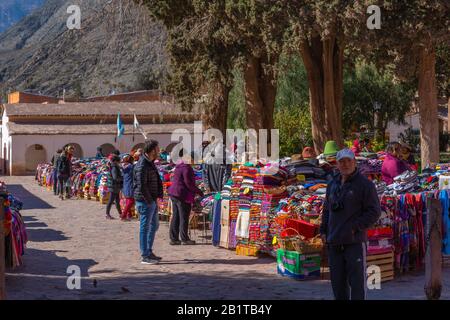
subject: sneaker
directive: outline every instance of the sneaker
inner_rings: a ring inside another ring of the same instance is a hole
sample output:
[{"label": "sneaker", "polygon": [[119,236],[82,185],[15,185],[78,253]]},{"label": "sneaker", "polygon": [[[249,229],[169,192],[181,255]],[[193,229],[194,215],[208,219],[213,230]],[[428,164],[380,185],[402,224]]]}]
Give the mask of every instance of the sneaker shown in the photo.
[{"label": "sneaker", "polygon": [[153,260],[158,260],[158,261],[162,260],[162,258],[158,256],[157,256],[153,253],[152,253],[147,257]]},{"label": "sneaker", "polygon": [[142,259],[141,264],[154,265],[159,263],[159,260],[153,259],[149,257],[146,257]]},{"label": "sneaker", "polygon": [[170,245],[181,245],[181,241],[177,240],[178,241],[170,241]]},{"label": "sneaker", "polygon": [[185,245],[195,245],[196,243],[195,241],[191,240],[186,240],[188,241],[184,241],[180,244]]}]

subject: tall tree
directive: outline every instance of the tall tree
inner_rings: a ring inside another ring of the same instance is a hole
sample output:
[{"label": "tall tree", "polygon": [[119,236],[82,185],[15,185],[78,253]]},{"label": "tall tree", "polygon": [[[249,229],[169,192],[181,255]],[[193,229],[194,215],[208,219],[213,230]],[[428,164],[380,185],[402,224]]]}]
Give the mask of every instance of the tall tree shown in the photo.
[{"label": "tall tree", "polygon": [[228,97],[232,86],[233,76],[232,72],[239,44],[225,41],[227,32],[228,20],[225,14],[225,3],[221,1],[208,1],[142,0],[153,16],[162,21],[167,28],[169,36],[167,47],[171,57],[170,64],[171,72],[169,84],[167,88],[169,92],[174,94],[184,109],[191,109],[195,104],[204,105],[204,120],[206,128],[216,128],[225,132],[227,122],[228,106]]},{"label": "tall tree", "polygon": [[226,0],[226,10],[230,23],[230,33],[236,43],[242,44],[241,59],[241,68],[244,76],[247,120],[247,127],[255,129],[272,129],[274,125],[273,115],[277,89],[276,82],[277,75],[276,68],[283,45],[283,36],[286,29],[282,23],[287,23],[282,5],[275,1],[267,0],[252,1],[232,0]]},{"label": "tall tree", "polygon": [[381,29],[377,30],[360,29],[361,48],[373,53],[372,56],[382,65],[392,64],[398,77],[416,79],[418,84],[417,88],[419,99],[421,148],[421,158],[423,167],[439,161],[439,132],[437,106],[436,61],[436,48],[444,44],[448,44],[450,33],[450,3],[446,0],[389,0],[371,1],[370,0],[354,2],[354,10],[350,13],[363,24],[367,18],[366,10],[368,5],[377,4],[381,9]]},{"label": "tall tree", "polygon": [[290,36],[289,45],[292,50],[297,51],[302,58],[307,72],[309,88],[311,121],[314,146],[317,152],[322,152],[326,140],[334,140],[342,146],[342,110],[343,88],[344,50],[351,40],[346,31],[346,26],[348,25],[346,13],[351,5],[349,1],[306,0],[286,1],[286,11],[289,15],[290,25]]}]

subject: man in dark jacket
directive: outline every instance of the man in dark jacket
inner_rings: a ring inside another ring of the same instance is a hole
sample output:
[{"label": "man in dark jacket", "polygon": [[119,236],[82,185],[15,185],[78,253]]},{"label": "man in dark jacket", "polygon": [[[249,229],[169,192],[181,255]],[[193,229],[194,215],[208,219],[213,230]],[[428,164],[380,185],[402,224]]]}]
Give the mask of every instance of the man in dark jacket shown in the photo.
[{"label": "man in dark jacket", "polygon": [[343,149],[337,153],[337,164],[339,172],[333,178],[327,188],[326,199],[324,206],[322,222],[320,229],[323,242],[327,244],[331,279],[334,295],[337,300],[363,300],[366,296],[366,245],[367,239],[366,232],[369,227],[376,223],[381,214],[379,199],[374,184],[358,172],[354,153],[348,149]]},{"label": "man in dark jacket", "polygon": [[61,155],[57,162],[57,176],[58,180],[59,196],[61,200],[64,200],[64,193],[66,193],[66,198],[69,198],[69,192],[66,187],[67,182],[70,177],[71,173],[71,162],[69,158],[69,152],[67,148],[61,153]]},{"label": "man in dark jacket", "polygon": [[143,149],[143,153],[139,160],[135,166],[133,175],[134,177],[134,196],[136,203],[136,209],[139,213],[140,217],[140,248],[143,264],[157,264],[161,258],[155,255],[152,250],[154,240],[156,232],[159,226],[159,218],[157,210],[157,198],[163,198],[163,191],[162,182],[154,162],[157,158],[159,154],[159,149],[158,142],[153,140],[146,141]]},{"label": "man in dark jacket", "polygon": [[51,159],[51,163],[54,169],[53,172],[53,191],[55,195],[58,195],[60,191],[59,192],[58,183],[58,172],[57,167],[59,159],[63,150],[62,149],[58,149]]},{"label": "man in dark jacket", "polygon": [[120,204],[120,191],[123,186],[123,175],[121,169],[119,165],[120,161],[119,157],[115,155],[110,155],[110,163],[111,183],[109,193],[109,200],[106,209],[106,218],[111,220],[114,218],[110,214],[111,207],[115,203],[117,209],[120,217],[122,214]]}]

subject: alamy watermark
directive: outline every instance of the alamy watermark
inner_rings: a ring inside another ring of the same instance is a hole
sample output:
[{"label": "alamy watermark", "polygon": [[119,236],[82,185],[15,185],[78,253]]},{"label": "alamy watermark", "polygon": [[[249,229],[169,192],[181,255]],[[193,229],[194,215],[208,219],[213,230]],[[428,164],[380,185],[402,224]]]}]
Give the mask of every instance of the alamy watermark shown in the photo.
[{"label": "alamy watermark", "polygon": [[66,282],[67,288],[70,290],[80,290],[81,288],[81,270],[79,266],[75,265],[69,265],[67,269],[66,273],[69,274],[68,278]]},{"label": "alamy watermark", "polygon": [[[232,164],[249,162],[254,164],[259,161],[265,164],[270,163],[277,168],[279,161],[279,129],[261,129],[257,131],[254,129],[226,129],[226,138],[221,131],[217,129],[211,128],[203,132],[203,124],[201,120],[194,123],[194,135],[188,129],[177,129],[172,132],[171,141],[177,143],[171,152],[170,156],[173,162],[179,161],[186,154],[193,156],[193,162],[197,164],[202,162],[208,164]],[[204,141],[210,142],[206,147],[202,147]],[[180,154],[183,149],[183,156]],[[270,146],[270,154],[268,151]]]},{"label": "alamy watermark", "polygon": [[371,265],[367,267],[367,288],[370,290],[380,290],[381,288],[381,269],[379,266],[375,265]]},{"label": "alamy watermark", "polygon": [[379,6],[375,5],[370,5],[367,9],[367,13],[371,14],[368,18],[366,24],[368,29],[372,30],[377,29],[381,29],[381,10]]},{"label": "alamy watermark", "polygon": [[81,10],[79,6],[77,5],[70,5],[67,9],[67,13],[70,14],[66,22],[66,25],[69,30],[77,29],[80,30],[81,28]]}]

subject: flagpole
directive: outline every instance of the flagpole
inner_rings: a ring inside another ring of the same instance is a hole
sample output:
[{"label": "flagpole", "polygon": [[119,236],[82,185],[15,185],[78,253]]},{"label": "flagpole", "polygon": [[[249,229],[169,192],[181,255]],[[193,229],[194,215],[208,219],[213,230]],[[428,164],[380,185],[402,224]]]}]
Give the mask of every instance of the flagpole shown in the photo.
[{"label": "flagpole", "polygon": [[135,139],[135,122],[136,116],[134,113],[133,128],[133,136],[132,140],[134,143]]}]

